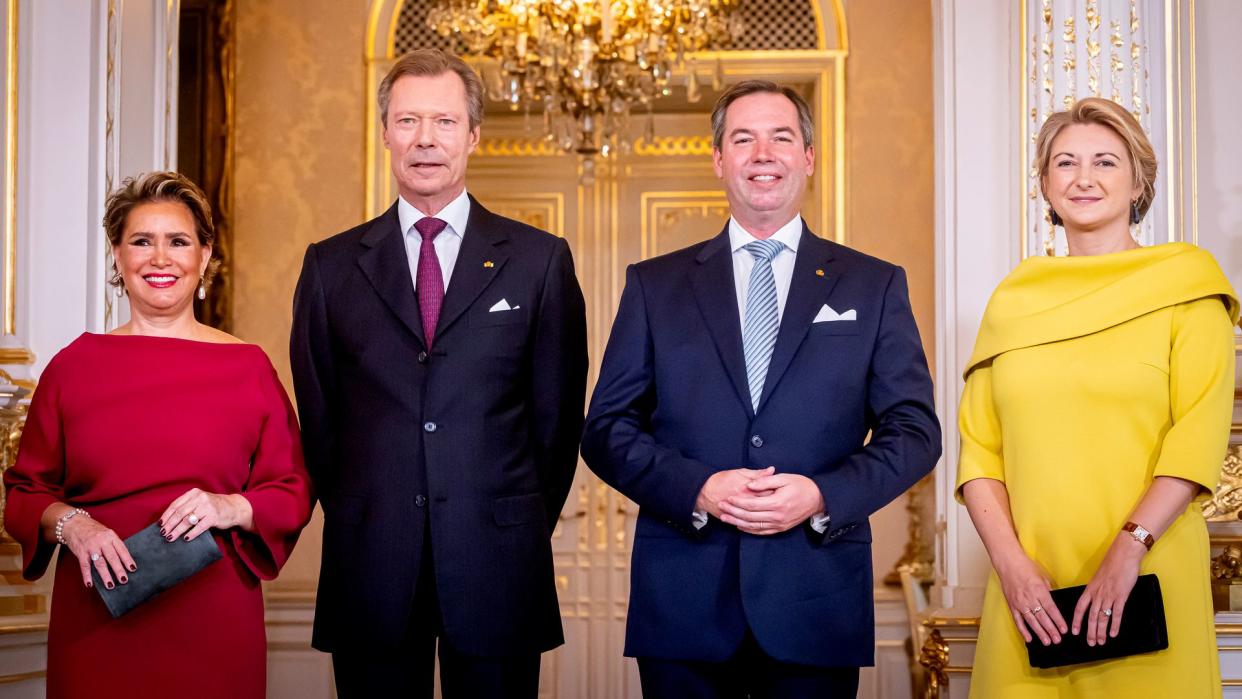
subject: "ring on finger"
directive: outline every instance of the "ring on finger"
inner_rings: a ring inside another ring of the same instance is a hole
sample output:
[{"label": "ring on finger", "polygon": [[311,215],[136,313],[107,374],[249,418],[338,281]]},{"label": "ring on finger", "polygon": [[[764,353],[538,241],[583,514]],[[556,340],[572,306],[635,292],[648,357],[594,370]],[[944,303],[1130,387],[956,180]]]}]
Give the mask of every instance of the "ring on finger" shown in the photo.
[{"label": "ring on finger", "polygon": [[101,554],[99,553],[92,553],[90,556],[90,560],[93,562],[97,562],[101,559]]},{"label": "ring on finger", "polygon": [[191,513],[187,518],[188,523],[192,526],[197,525],[199,521],[199,517],[195,514]]},{"label": "ring on finger", "polygon": [[1034,614],[1038,614],[1043,612],[1042,606],[1036,606],[1031,610]]},{"label": "ring on finger", "polygon": [[1033,610],[1030,608],[1026,608],[1025,610],[1024,608],[1023,614],[1032,614]]},{"label": "ring on finger", "polygon": [[1113,610],[1110,608],[1105,608],[1101,610],[1102,614],[1107,617],[1111,617]]}]

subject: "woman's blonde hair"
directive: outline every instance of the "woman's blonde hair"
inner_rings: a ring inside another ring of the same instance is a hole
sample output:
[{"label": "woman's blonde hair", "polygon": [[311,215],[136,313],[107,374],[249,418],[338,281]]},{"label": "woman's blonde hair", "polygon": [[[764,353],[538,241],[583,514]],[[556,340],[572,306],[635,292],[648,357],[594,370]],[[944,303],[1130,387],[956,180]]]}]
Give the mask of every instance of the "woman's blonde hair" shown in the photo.
[{"label": "woman's blonde hair", "polygon": [[1125,144],[1131,165],[1133,184],[1142,190],[1135,204],[1140,219],[1147,213],[1153,201],[1158,164],[1153,147],[1139,122],[1129,111],[1111,100],[1095,97],[1081,99],[1067,110],[1054,113],[1047,118],[1038,135],[1036,147],[1036,160],[1040,177],[1041,194],[1047,199],[1047,194],[1043,190],[1051,159],[1052,142],[1064,127],[1074,124],[1099,124],[1112,130]]}]

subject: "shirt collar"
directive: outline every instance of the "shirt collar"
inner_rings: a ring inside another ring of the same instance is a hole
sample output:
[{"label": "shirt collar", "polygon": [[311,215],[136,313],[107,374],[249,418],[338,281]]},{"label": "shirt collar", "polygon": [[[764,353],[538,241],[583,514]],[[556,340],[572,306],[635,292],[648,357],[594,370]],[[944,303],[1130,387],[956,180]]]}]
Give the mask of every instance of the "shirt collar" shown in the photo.
[{"label": "shirt collar", "polygon": [[[463,238],[470,210],[470,201],[467,193],[464,189],[459,195],[437,213],[435,217],[445,221],[447,225],[445,231]],[[427,215],[399,196],[397,202],[399,222],[403,235],[408,235],[412,226]]]},{"label": "shirt collar", "polygon": [[[796,216],[769,237],[782,243],[796,255],[803,227],[800,215]],[[731,216],[729,222],[729,235],[731,251],[735,253],[746,245],[759,239],[754,236],[741,225],[736,219]]]}]

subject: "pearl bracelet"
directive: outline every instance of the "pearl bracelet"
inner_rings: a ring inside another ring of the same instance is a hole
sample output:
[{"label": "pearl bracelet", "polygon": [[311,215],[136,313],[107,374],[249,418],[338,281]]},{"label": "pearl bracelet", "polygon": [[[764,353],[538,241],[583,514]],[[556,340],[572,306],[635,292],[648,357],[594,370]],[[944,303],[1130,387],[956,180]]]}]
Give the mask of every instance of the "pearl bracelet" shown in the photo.
[{"label": "pearl bracelet", "polygon": [[74,508],[74,509],[58,518],[55,525],[54,532],[56,541],[62,545],[68,545],[63,536],[63,529],[67,521],[78,515],[82,515],[89,518],[90,514],[86,511],[80,508]]}]

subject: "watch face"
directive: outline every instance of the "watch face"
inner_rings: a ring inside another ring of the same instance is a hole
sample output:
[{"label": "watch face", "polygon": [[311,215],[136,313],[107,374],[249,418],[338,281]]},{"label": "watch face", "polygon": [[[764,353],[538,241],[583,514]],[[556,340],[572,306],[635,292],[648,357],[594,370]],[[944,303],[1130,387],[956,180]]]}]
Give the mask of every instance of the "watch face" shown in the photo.
[{"label": "watch face", "polygon": [[1150,536],[1150,532],[1141,526],[1136,526],[1133,533],[1136,539],[1142,540]]}]

